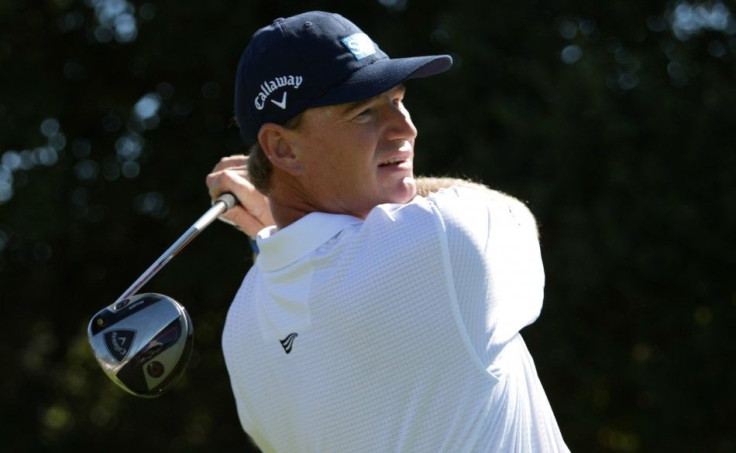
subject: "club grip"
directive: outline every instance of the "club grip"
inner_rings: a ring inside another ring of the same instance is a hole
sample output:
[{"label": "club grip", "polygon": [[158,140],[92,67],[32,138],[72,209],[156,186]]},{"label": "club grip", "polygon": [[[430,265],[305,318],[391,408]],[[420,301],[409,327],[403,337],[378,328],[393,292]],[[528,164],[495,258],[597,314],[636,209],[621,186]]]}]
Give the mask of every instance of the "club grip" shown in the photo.
[{"label": "club grip", "polygon": [[238,204],[236,197],[231,193],[227,192],[222,194],[215,200],[215,204],[217,202],[222,202],[224,203],[226,207],[226,211]]}]

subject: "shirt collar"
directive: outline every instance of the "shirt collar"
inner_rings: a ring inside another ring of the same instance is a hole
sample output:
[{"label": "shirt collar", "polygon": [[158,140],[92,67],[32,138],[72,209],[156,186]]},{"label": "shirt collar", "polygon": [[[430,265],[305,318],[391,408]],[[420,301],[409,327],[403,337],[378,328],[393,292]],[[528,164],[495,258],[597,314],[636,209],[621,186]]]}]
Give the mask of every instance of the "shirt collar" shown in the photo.
[{"label": "shirt collar", "polygon": [[274,226],[263,229],[257,234],[257,242],[260,252],[258,258],[259,267],[265,271],[273,271],[285,267],[315,250],[348,226],[361,223],[361,219],[352,216],[339,214],[331,214],[314,212],[307,215],[292,224],[280,230]]}]

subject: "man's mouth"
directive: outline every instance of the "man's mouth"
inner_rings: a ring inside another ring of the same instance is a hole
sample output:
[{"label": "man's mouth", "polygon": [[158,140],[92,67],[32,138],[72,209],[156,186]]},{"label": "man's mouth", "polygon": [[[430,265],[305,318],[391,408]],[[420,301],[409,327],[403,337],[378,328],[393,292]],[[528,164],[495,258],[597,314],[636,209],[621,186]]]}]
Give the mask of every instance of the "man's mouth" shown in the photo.
[{"label": "man's mouth", "polygon": [[404,157],[396,157],[389,159],[379,164],[379,168],[391,166],[396,166],[401,164],[407,161],[408,160]]}]

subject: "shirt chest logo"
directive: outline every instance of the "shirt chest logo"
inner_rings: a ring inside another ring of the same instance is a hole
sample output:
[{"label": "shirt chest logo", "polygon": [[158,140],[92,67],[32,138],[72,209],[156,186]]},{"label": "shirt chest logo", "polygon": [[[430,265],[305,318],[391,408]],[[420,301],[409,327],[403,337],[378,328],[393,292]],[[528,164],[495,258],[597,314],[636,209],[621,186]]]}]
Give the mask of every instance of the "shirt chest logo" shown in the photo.
[{"label": "shirt chest logo", "polygon": [[291,352],[295,338],[299,335],[296,333],[291,333],[283,339],[279,340],[286,354],[288,354]]}]

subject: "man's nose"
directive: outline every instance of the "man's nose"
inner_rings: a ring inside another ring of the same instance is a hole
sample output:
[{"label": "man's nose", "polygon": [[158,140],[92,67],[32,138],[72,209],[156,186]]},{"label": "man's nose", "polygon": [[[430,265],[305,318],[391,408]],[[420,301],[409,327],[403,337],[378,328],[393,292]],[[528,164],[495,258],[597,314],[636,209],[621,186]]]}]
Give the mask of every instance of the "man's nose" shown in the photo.
[{"label": "man's nose", "polygon": [[394,105],[392,104],[385,112],[387,124],[387,138],[391,140],[404,139],[414,139],[417,135],[418,131],[412,121],[408,110],[402,104],[398,105]]}]

